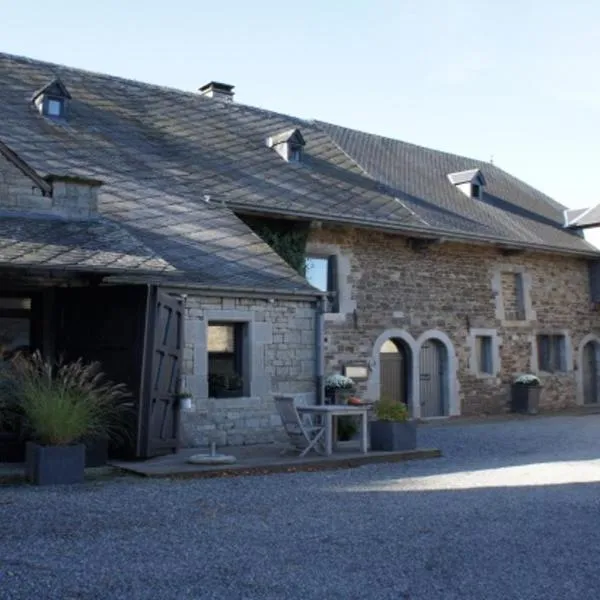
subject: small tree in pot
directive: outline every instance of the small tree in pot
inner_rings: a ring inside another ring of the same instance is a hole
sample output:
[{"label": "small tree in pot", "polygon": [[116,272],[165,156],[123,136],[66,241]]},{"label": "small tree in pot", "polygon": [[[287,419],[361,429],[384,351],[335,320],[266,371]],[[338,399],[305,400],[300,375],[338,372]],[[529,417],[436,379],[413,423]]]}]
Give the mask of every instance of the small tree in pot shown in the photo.
[{"label": "small tree in pot", "polygon": [[541,384],[540,380],[536,375],[530,374],[523,374],[516,378],[511,387],[511,411],[519,413],[537,414],[539,409],[539,402],[541,390]]},{"label": "small tree in pot", "polygon": [[408,410],[404,403],[388,399],[380,399],[374,406],[376,420],[370,422],[371,449],[375,451],[395,451],[412,450],[416,448],[417,440],[416,424],[408,419]]},{"label": "small tree in pot", "polygon": [[89,441],[113,438],[125,435],[123,414],[124,408],[123,402],[128,396],[125,386],[108,381],[97,362],[85,363],[80,359],[71,363],[54,363],[45,359],[37,352],[30,357],[19,355],[11,363],[11,368],[3,373],[3,378],[22,413],[24,425],[32,441],[27,442],[26,455],[26,474],[31,481],[38,484],[56,484],[77,483],[83,481],[86,449],[84,440]]}]

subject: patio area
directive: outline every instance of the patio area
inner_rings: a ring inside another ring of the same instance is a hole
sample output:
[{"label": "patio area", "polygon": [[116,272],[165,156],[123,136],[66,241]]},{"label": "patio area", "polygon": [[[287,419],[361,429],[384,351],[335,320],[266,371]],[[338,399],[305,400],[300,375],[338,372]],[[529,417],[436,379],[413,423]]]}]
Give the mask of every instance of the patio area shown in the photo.
[{"label": "patio area", "polygon": [[148,477],[214,477],[232,475],[245,475],[284,472],[309,471],[350,468],[375,463],[388,463],[438,457],[442,454],[437,448],[427,448],[398,452],[375,452],[361,453],[355,444],[350,443],[346,445],[340,445],[332,455],[324,456],[313,453],[301,458],[288,445],[278,444],[225,447],[217,450],[218,454],[226,454],[235,457],[235,463],[224,465],[200,465],[187,463],[187,459],[196,454],[209,454],[208,448],[184,448],[177,453],[142,461],[112,461],[111,465],[125,472]]}]

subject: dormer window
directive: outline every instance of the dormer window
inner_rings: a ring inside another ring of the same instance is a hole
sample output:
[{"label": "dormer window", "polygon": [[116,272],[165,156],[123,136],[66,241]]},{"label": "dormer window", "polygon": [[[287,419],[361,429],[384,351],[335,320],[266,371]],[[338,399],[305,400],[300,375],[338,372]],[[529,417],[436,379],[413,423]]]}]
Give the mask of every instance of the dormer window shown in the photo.
[{"label": "dormer window", "polygon": [[449,181],[458,189],[467,196],[474,199],[482,199],[483,187],[487,184],[482,172],[478,169],[471,169],[464,171],[447,174]]},{"label": "dormer window", "polygon": [[64,107],[63,100],[61,99],[47,98],[46,103],[46,116],[57,117],[61,117],[64,111]]},{"label": "dormer window", "polygon": [[67,114],[68,103],[71,99],[71,96],[63,83],[57,78],[33,94],[32,101],[42,116],[53,118],[55,119],[66,118]]},{"label": "dormer window", "polygon": [[295,128],[280,133],[272,136],[267,139],[267,146],[274,149],[283,159],[289,162],[302,162],[303,154],[305,143],[304,139],[299,129]]},{"label": "dormer window", "polygon": [[301,162],[302,158],[302,147],[300,146],[291,146],[290,148],[290,152],[289,161],[292,162]]}]

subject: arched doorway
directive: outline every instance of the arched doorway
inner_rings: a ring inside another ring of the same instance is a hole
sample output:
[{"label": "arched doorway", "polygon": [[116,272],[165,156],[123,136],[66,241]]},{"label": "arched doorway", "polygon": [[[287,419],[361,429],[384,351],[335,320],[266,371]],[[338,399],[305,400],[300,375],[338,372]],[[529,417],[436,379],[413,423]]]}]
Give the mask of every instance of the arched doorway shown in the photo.
[{"label": "arched doorway", "polygon": [[600,399],[599,396],[600,388],[599,384],[600,368],[599,362],[600,354],[600,344],[595,340],[590,340],[583,346],[582,359],[583,395],[584,404],[598,404]]},{"label": "arched doorway", "polygon": [[411,363],[411,351],[406,342],[400,339],[389,339],[382,344],[380,351],[380,398],[390,399],[398,402],[402,402],[409,407],[411,372],[412,368]]},{"label": "arched doorway", "polygon": [[431,338],[425,340],[421,345],[419,360],[419,377],[421,414],[422,418],[446,416],[449,414],[448,353],[446,346],[439,339]]}]

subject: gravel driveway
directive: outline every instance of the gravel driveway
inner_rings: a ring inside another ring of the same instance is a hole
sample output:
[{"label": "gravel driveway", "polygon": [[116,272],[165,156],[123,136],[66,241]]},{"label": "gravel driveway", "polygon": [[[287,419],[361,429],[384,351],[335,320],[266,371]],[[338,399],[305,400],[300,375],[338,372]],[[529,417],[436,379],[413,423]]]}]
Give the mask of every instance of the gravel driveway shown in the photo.
[{"label": "gravel driveway", "polygon": [[445,458],[403,464],[373,465],[351,470],[174,482],[127,479],[60,488],[6,487],[0,490],[0,599],[104,599],[293,599],[346,600],[367,598],[396,600],[509,599],[600,599],[600,415],[583,417],[552,417],[474,425],[428,426],[420,429],[420,446],[440,446]]}]

